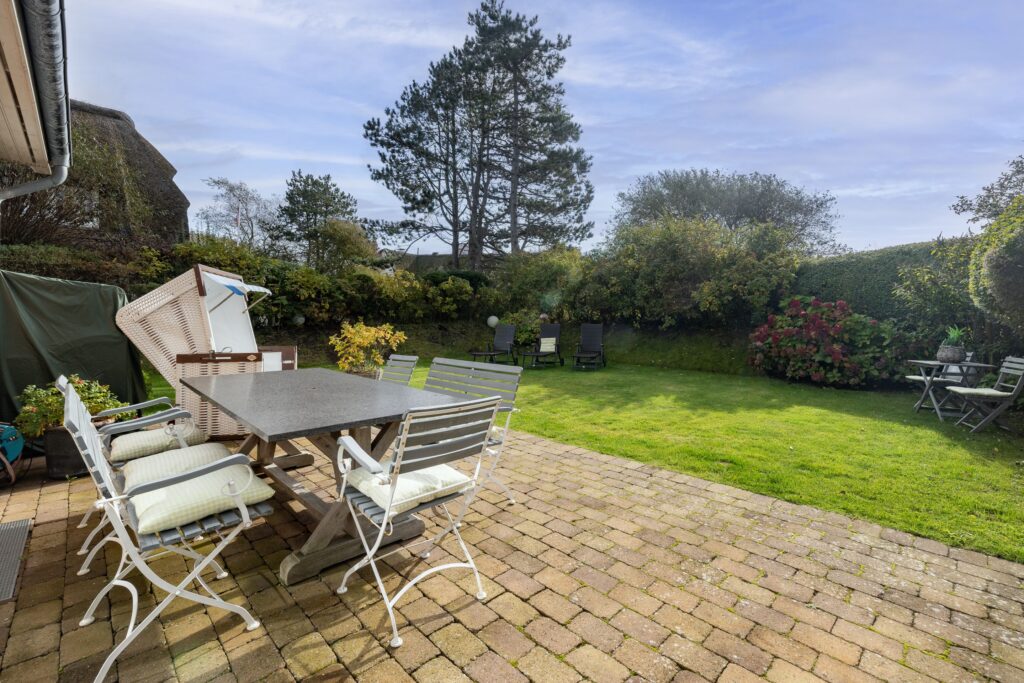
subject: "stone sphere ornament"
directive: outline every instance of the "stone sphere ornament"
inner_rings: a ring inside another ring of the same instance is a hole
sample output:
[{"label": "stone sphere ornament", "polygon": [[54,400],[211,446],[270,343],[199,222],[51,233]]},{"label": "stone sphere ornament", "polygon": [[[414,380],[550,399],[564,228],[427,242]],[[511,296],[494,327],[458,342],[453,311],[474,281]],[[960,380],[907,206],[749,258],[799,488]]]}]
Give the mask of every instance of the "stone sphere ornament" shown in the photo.
[{"label": "stone sphere ornament", "polygon": [[492,315],[487,318],[487,323],[490,328],[495,328],[499,321],[499,317]]}]

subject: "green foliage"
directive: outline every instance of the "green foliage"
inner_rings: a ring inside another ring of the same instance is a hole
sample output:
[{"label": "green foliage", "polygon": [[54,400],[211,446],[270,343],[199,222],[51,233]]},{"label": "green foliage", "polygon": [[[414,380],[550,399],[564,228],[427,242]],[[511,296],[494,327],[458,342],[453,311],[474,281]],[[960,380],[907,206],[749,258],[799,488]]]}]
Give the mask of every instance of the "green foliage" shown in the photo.
[{"label": "green foliage", "polygon": [[451,276],[437,285],[426,289],[427,303],[436,315],[445,316],[451,319],[457,319],[466,313],[472,300],[474,292],[469,282],[460,277]]},{"label": "green foliage", "polygon": [[981,234],[970,258],[970,297],[978,307],[995,316],[1024,334],[1024,194],[1014,199],[1006,209]]},{"label": "green foliage", "polygon": [[[26,437],[40,437],[47,428],[62,426],[64,417],[64,397],[54,384],[44,387],[32,385],[27,386],[17,400],[22,409],[13,422]],[[126,405],[111,392],[108,386],[93,380],[83,380],[77,374],[68,375],[69,384],[73,385],[89,412],[94,415],[101,411]]]},{"label": "green foliage", "polygon": [[656,324],[668,329],[683,322],[695,322],[700,324],[747,326],[753,320],[761,319],[788,289],[796,267],[796,257],[792,251],[778,245],[786,239],[776,237],[785,230],[766,225],[751,225],[730,229],[713,222],[665,217],[649,224],[619,227],[596,256],[593,272],[580,292],[580,310],[600,314],[610,319],[627,321],[637,325]]},{"label": "green foliage", "polygon": [[893,291],[900,282],[900,270],[930,265],[932,261],[933,242],[923,242],[822,258],[802,263],[798,269],[792,291],[830,301],[844,300],[855,310],[880,319],[899,317],[901,312],[900,304]]},{"label": "green foliage", "polygon": [[795,186],[773,174],[751,173],[724,173],[718,170],[691,169],[683,171],[670,170],[642,176],[626,191],[618,195],[615,223],[619,228],[652,223],[664,217],[685,218],[717,223],[731,229],[737,229],[745,225],[770,223],[785,228],[792,242],[789,246],[805,253],[832,253],[841,249],[835,238],[835,197],[828,192],[814,193]]},{"label": "green foliage", "polygon": [[490,278],[484,273],[470,270],[457,270],[447,270],[431,271],[422,275],[423,280],[435,286],[444,282],[450,277],[455,277],[460,278],[468,282],[476,293],[491,284]]},{"label": "green foliage", "polygon": [[930,254],[931,258],[925,263],[902,266],[898,270],[898,281],[893,290],[893,296],[897,304],[896,315],[910,323],[906,326],[912,328],[923,343],[933,347],[940,342],[945,329],[951,326],[962,326],[981,330],[984,326],[978,311],[970,299],[968,291],[968,265],[974,242],[972,237],[935,240]]},{"label": "green foliage", "polygon": [[1018,197],[1024,195],[1024,154],[1008,162],[1008,169],[1002,173],[996,181],[984,187],[980,193],[972,199],[961,194],[951,208],[957,214],[968,214],[970,223],[981,223],[987,225],[1000,217]]},{"label": "green foliage", "polygon": [[338,235],[330,235],[326,227],[333,221],[351,221],[355,219],[357,203],[353,196],[341,190],[328,174],[316,176],[299,171],[293,171],[287,183],[283,202],[278,209],[279,221],[270,231],[271,236],[290,245],[292,250],[303,258],[307,266],[324,270],[332,241],[337,241]]},{"label": "green foliage", "polygon": [[575,248],[557,247],[547,251],[536,253],[522,253],[507,257],[494,273],[495,284],[509,300],[508,307],[513,310],[530,309],[546,313],[557,319],[569,319],[576,306],[576,294],[589,275],[590,261]]},{"label": "green foliage", "polygon": [[966,328],[962,328],[954,325],[947,328],[946,331],[946,335],[943,344],[949,346],[961,346],[966,342],[969,332]]},{"label": "green foliage", "polygon": [[794,297],[779,314],[771,316],[766,324],[757,328],[751,337],[751,361],[754,367],[770,375],[788,379],[842,387],[864,387],[887,382],[898,377],[903,358],[902,341],[891,321],[880,322],[865,315],[854,313],[844,301],[825,302],[807,297]]},{"label": "green foliage", "polygon": [[532,345],[538,340],[540,332],[540,312],[536,309],[527,308],[500,316],[500,322],[515,325],[515,345],[524,347]]}]

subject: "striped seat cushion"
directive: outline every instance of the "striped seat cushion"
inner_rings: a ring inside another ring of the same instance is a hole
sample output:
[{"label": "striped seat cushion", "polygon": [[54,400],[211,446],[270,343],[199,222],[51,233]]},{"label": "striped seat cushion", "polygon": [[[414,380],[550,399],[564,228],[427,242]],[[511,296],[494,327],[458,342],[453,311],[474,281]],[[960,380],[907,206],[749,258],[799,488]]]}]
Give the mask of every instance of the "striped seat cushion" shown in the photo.
[{"label": "striped seat cushion", "polygon": [[540,338],[539,348],[539,352],[546,353],[554,353],[557,349],[557,339],[553,337]]},{"label": "striped seat cushion", "polygon": [[[112,442],[109,458],[110,462],[115,463],[126,462],[133,459],[153,455],[167,450],[181,448],[178,439],[163,428],[138,431],[115,437]],[[188,445],[193,446],[206,442],[208,438],[207,434],[200,428],[192,424],[183,424],[174,428],[182,430],[182,435]]]},{"label": "striped seat cushion", "polygon": [[[467,490],[473,487],[473,480],[448,465],[439,465],[416,471],[400,474],[391,511],[393,515],[407,511],[423,503]],[[358,468],[349,473],[348,484],[370,498],[380,507],[387,510],[391,492],[391,483],[381,484],[376,475],[363,468]],[[382,463],[386,470],[388,463]]]},{"label": "striped seat cushion", "polygon": [[149,456],[132,460],[125,464],[122,470],[126,490],[163,478],[183,473],[192,469],[214,462],[231,454],[230,450],[223,444],[211,442],[182,449],[175,449]]},{"label": "striped seat cushion", "polygon": [[182,526],[221,512],[237,509],[233,498],[225,493],[228,483],[233,482],[239,490],[249,482],[242,495],[245,505],[253,505],[267,500],[275,494],[269,486],[253,474],[251,469],[242,463],[208,473],[200,477],[154,491],[133,496],[130,500],[131,514],[139,534],[153,533]]}]

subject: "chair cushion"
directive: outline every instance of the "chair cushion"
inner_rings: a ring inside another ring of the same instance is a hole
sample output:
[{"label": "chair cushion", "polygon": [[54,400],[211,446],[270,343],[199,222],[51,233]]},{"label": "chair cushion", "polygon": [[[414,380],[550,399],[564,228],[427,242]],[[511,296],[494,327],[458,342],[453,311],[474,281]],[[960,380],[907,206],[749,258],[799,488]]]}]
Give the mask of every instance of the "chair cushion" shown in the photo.
[{"label": "chair cushion", "polygon": [[553,337],[544,337],[546,338],[541,338],[538,350],[543,353],[554,353],[557,349],[557,338]]},{"label": "chair cushion", "polygon": [[1008,399],[1012,397],[1012,393],[989,388],[976,388],[950,387],[948,390],[957,394],[968,397],[988,399]]},{"label": "chair cushion", "polygon": [[[109,458],[112,463],[126,462],[130,460],[155,454],[172,449],[180,449],[180,444],[176,437],[170,434],[163,428],[155,428],[121,435],[113,438]],[[175,428],[182,430],[182,435],[186,443],[190,446],[198,445],[207,441],[208,437],[204,431],[193,424],[186,423]]]},{"label": "chair cushion", "polygon": [[129,500],[136,524],[136,530],[138,534],[153,533],[174,528],[200,520],[205,517],[237,508],[232,497],[224,493],[229,482],[233,481],[238,488],[248,485],[242,493],[242,499],[246,505],[253,505],[267,500],[274,495],[273,489],[253,474],[251,469],[242,463],[214,471],[199,477],[157,490],[136,495]]},{"label": "chair cushion", "polygon": [[[447,465],[438,465],[420,470],[399,474],[391,511],[392,515],[407,511],[423,503],[457,493],[463,492],[473,487],[473,479]],[[370,498],[380,507],[386,510],[391,494],[391,483],[383,484],[378,481],[378,476],[363,468],[358,468],[349,473],[348,484]],[[388,470],[388,463],[384,462],[383,466]]]},{"label": "chair cushion", "polygon": [[122,470],[125,490],[166,477],[182,473],[231,455],[230,450],[221,443],[212,442],[180,449],[175,449],[149,456],[132,460],[125,464]]}]

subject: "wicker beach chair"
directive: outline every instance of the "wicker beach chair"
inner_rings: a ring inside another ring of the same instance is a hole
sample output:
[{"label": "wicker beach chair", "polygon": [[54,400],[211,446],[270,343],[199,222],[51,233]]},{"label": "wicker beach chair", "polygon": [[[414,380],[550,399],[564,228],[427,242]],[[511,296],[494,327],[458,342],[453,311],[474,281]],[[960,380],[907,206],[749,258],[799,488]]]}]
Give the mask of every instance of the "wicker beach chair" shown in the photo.
[{"label": "wicker beach chair", "polygon": [[293,369],[298,365],[295,347],[258,347],[248,310],[271,292],[265,288],[245,283],[239,275],[201,265],[197,266],[118,310],[116,324],[175,390],[177,403],[191,414],[199,427],[212,438],[245,435],[245,428],[182,386],[181,380],[186,377],[248,373],[275,370]]}]

